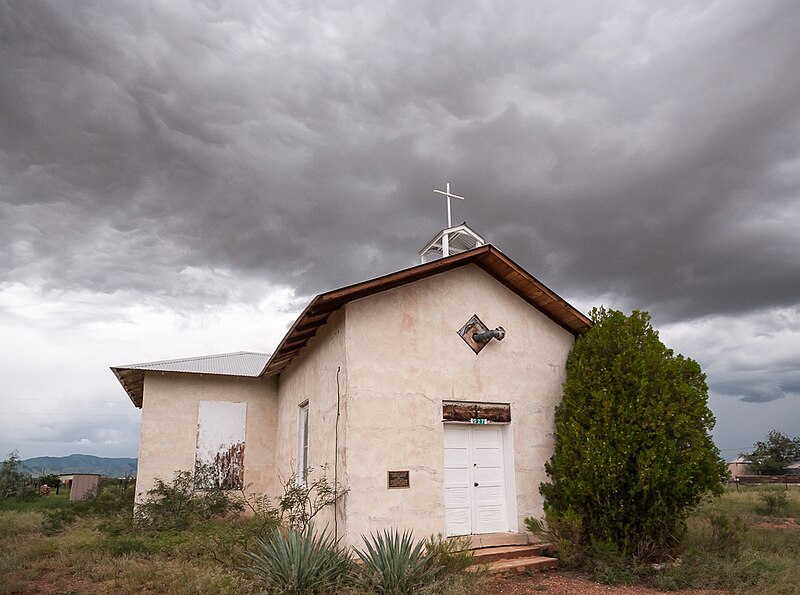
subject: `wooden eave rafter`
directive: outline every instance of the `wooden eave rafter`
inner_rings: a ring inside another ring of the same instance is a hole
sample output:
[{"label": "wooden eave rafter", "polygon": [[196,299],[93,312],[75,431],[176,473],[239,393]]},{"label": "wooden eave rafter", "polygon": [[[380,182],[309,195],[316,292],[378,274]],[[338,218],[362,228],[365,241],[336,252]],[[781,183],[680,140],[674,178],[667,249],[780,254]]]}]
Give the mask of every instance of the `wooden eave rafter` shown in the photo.
[{"label": "wooden eave rafter", "polygon": [[142,407],[144,381],[144,370],[136,369],[110,368],[118,379],[134,405],[138,408]]},{"label": "wooden eave rafter", "polygon": [[510,259],[491,244],[487,244],[474,249],[387,275],[321,294],[315,297],[292,325],[267,363],[261,375],[274,375],[287,367],[328,319],[331,314],[349,302],[420,280],[468,264],[475,264],[516,294],[538,309],[561,327],[577,336],[589,328],[592,323],[588,318]]}]

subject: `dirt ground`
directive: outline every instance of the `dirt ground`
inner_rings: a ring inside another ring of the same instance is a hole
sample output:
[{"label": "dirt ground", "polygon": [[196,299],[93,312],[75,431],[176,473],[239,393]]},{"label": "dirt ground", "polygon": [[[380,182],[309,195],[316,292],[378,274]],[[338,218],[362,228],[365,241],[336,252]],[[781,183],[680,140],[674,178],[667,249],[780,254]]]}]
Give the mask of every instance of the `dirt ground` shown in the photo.
[{"label": "dirt ground", "polygon": [[[524,574],[497,578],[488,592],[489,595],[520,595],[546,593],[552,595],[655,595],[663,592],[654,589],[636,586],[615,586],[603,585],[592,582],[579,573],[558,570],[527,575]],[[722,595],[724,591],[714,590],[682,590],[674,592],[680,595]]]},{"label": "dirt ground", "polygon": [[[529,573],[492,577],[487,577],[488,582],[479,590],[484,595],[523,595],[544,593],[550,595],[655,595],[664,593],[655,589],[639,586],[610,586],[592,582],[579,572],[562,570]],[[6,590],[2,592],[23,595],[81,595],[90,593],[100,595],[117,595],[121,592],[119,585],[115,580],[101,581],[94,580],[85,574],[61,574],[54,576],[45,572],[42,576],[15,589]],[[725,591],[719,590],[687,589],[671,592],[680,595],[725,595]],[[179,593],[184,591],[171,589],[166,591],[162,588],[150,588],[144,584],[134,592],[144,595],[156,595],[166,593]],[[187,584],[186,593],[194,592]],[[0,586],[2,586],[2,576],[0,576]]]},{"label": "dirt ground", "polygon": [[[662,592],[650,588],[631,586],[611,586],[598,584],[590,581],[578,573],[567,571],[551,571],[494,578],[485,595],[523,595],[544,593],[550,595],[656,595]],[[107,590],[85,577],[75,576],[64,578],[57,584],[37,582],[30,583],[20,594],[55,594],[110,593],[115,591]],[[684,590],[675,592],[679,595],[724,595],[724,591],[700,590]],[[155,593],[144,588],[140,593]]]}]

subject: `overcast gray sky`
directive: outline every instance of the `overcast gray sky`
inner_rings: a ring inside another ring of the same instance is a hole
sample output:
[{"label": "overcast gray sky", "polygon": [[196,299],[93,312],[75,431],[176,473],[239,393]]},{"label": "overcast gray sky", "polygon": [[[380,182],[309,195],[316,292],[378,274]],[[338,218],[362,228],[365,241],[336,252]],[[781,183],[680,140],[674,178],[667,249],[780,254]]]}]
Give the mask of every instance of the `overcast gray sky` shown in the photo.
[{"label": "overcast gray sky", "polygon": [[25,457],[77,453],[136,457],[139,415],[107,367],[111,365],[238,350],[271,351],[311,294],[413,265],[417,251],[446,223],[444,202],[431,190],[448,182],[468,200],[453,205],[455,221],[464,221],[584,312],[594,305],[649,310],[667,345],[700,362],[708,376],[717,444],[730,459],[772,429],[800,436],[800,6],[796,1],[534,2],[230,2],[26,0],[0,3],[0,450]]}]

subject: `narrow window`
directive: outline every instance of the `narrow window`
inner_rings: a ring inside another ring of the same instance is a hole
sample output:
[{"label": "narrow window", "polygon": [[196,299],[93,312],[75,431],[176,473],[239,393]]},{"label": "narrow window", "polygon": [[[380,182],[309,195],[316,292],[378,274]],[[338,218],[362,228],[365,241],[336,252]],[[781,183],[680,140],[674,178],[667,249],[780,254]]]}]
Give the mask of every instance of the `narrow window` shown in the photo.
[{"label": "narrow window", "polygon": [[298,425],[297,456],[297,471],[296,475],[298,484],[305,485],[307,481],[308,463],[308,423],[309,413],[308,400],[299,406]]}]

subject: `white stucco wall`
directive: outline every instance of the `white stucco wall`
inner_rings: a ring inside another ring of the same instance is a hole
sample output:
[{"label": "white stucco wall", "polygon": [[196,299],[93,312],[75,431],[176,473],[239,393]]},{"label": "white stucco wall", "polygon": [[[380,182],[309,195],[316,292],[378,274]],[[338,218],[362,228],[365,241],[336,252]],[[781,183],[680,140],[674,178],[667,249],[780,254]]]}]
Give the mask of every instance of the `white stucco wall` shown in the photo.
[{"label": "white stucco wall", "polygon": [[[544,463],[552,454],[554,439],[554,409],[561,397],[566,358],[575,338],[473,264],[347,304],[345,320],[348,379],[347,390],[347,460],[345,477],[351,490],[345,503],[347,522],[345,541],[359,543],[360,535],[385,527],[413,528],[417,536],[444,532],[442,400],[511,403],[518,528],[522,528],[521,518],[542,513],[542,500],[537,488],[545,480]],[[493,340],[477,356],[456,333],[474,313],[489,327],[503,326],[508,333],[502,342]],[[386,471],[409,469],[411,489],[388,490],[386,486]]]},{"label": "white stucco wall", "polygon": [[[340,412],[339,433],[340,456],[338,469],[341,473],[344,466],[345,425],[343,421],[345,414],[344,394],[346,383],[346,373],[344,343],[344,311],[339,311],[331,315],[328,321],[309,342],[297,359],[280,373],[277,446],[277,462],[280,478],[289,478],[295,469],[297,462],[297,437],[299,405],[308,400],[309,406],[309,428],[308,463],[314,470],[311,480],[325,472],[331,486],[334,480],[337,409],[337,372],[342,400]],[[328,527],[332,534],[334,529],[333,509],[324,511],[314,521],[318,528]],[[340,535],[343,529],[343,520],[340,515],[337,528]]]},{"label": "white stucco wall", "polygon": [[247,403],[244,460],[245,465],[244,482],[248,492],[277,494],[275,463],[277,424],[277,384],[274,378],[259,379],[197,374],[148,372],[145,376],[136,487],[137,499],[142,500],[157,478],[170,481],[176,471],[194,470],[198,423],[199,401],[220,401]]},{"label": "white stucco wall", "polygon": [[[245,479],[249,491],[279,496],[282,481],[295,472],[299,404],[309,401],[309,464],[319,473],[324,465],[332,483],[336,461],[337,392],[341,399],[338,426],[338,477],[349,490],[336,515],[338,534],[346,544],[360,544],[362,534],[388,527],[411,528],[418,537],[444,532],[442,401],[511,403],[516,516],[510,529],[522,529],[522,517],[542,514],[542,500],[537,487],[545,480],[544,463],[552,454],[554,439],[554,410],[561,397],[566,358],[574,342],[573,336],[473,264],[352,302],[333,314],[292,363],[277,376],[258,379],[189,374],[147,372],[144,387],[137,493],[143,495],[157,478],[171,479],[175,471],[194,468],[199,401],[247,402],[246,422]],[[477,356],[456,333],[474,313],[489,327],[503,326],[508,333],[502,342],[492,340]],[[411,489],[386,489],[386,471],[410,470]],[[317,518],[317,528],[335,526],[332,509]]]}]

